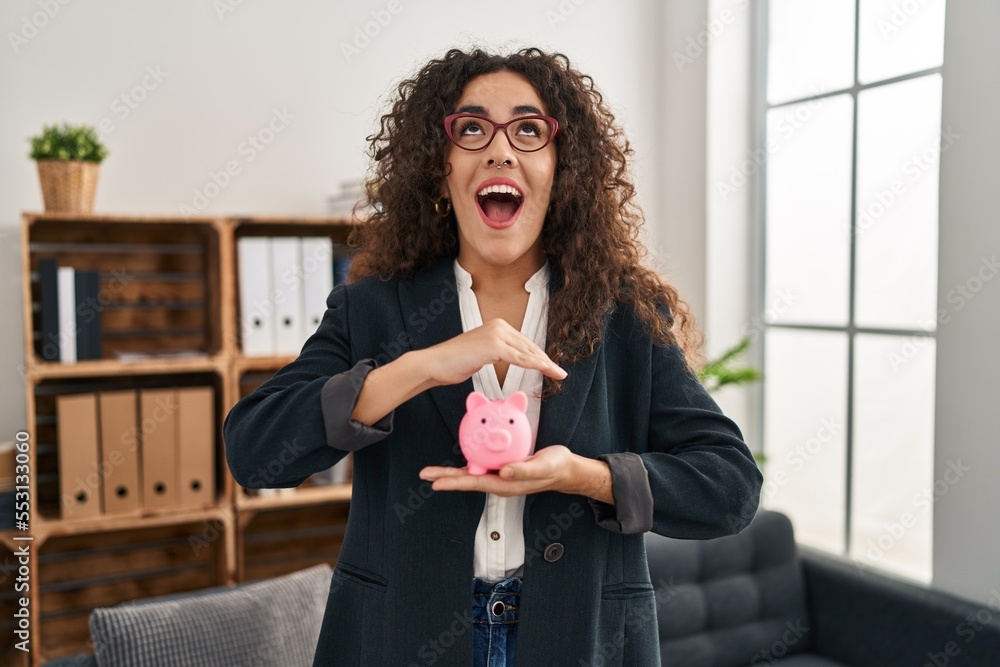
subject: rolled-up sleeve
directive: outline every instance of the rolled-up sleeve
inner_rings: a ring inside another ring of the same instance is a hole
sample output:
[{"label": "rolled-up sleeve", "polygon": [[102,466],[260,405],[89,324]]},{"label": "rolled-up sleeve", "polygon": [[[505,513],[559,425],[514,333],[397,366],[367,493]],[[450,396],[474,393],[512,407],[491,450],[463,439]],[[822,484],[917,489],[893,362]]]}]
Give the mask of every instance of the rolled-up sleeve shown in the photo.
[{"label": "rolled-up sleeve", "polygon": [[592,498],[588,499],[598,525],[613,532],[622,533],[645,533],[653,527],[653,500],[646,469],[640,456],[632,452],[602,454],[596,458],[609,464],[614,502],[614,506]]},{"label": "rolled-up sleeve", "polygon": [[360,360],[351,370],[333,376],[324,384],[321,394],[321,402],[327,442],[331,447],[352,452],[384,439],[392,432],[394,410],[370,426],[351,418],[354,409],[368,373],[376,367],[375,359]]}]

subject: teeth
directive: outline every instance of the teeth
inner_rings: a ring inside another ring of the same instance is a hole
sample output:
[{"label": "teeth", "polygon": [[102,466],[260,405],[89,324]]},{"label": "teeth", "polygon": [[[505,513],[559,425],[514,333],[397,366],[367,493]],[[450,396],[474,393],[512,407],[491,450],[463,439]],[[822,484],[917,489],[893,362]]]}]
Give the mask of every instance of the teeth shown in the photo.
[{"label": "teeth", "polygon": [[484,196],[491,193],[502,193],[514,195],[519,198],[523,197],[522,193],[512,186],[506,185],[491,185],[484,188],[476,194],[479,196]]}]

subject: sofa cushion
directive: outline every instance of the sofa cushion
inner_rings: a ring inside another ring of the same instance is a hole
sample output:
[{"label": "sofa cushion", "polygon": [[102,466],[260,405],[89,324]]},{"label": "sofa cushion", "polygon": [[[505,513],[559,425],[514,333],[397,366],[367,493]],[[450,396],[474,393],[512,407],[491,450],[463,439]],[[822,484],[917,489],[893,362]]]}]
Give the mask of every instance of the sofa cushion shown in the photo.
[{"label": "sofa cushion", "polygon": [[294,667],[298,665],[311,667],[331,582],[332,568],[323,564],[273,579],[202,591],[140,600],[105,608],[95,608],[88,621],[98,667],[171,667],[179,665],[198,665],[202,667],[223,667],[243,665]]},{"label": "sofa cushion", "polygon": [[646,533],[647,557],[652,581],[668,591],[656,597],[662,664],[673,665],[725,667],[729,665],[764,664],[810,648],[809,620],[801,567],[796,552],[792,526],[788,518],[780,513],[761,510],[745,530],[738,534],[710,540],[686,540],[669,538],[653,533]]}]

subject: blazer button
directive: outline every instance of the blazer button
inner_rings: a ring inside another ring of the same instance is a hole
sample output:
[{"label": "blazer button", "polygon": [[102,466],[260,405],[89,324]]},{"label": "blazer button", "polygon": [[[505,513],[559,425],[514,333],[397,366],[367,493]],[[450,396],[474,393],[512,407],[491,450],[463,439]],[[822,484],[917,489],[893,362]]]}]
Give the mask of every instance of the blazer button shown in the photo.
[{"label": "blazer button", "polygon": [[555,542],[548,545],[543,552],[543,558],[548,562],[556,562],[561,558],[564,552],[564,547],[561,543]]}]

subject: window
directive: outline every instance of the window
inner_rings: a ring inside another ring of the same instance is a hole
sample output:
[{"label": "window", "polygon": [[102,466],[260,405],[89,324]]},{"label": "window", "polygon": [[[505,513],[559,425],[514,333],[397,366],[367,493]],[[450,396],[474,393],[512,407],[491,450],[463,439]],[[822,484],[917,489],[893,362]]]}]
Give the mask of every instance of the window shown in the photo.
[{"label": "window", "polygon": [[927,583],[931,579],[935,344],[937,293],[938,162],[954,138],[940,123],[945,0],[863,0],[819,3],[788,0],[760,2],[759,150],[766,151],[760,193],[764,384],[761,440],[767,460],[762,505],[790,515],[801,543],[852,558],[859,567],[887,570]]}]

